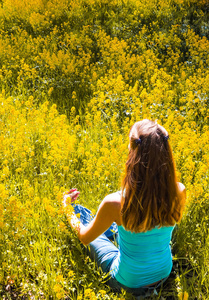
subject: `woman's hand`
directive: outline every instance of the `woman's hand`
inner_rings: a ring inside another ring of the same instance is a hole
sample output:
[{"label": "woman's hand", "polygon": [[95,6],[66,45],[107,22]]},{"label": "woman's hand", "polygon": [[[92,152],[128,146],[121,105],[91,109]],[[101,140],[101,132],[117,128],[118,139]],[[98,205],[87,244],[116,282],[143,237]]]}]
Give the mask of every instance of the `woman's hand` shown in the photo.
[{"label": "woman's hand", "polygon": [[75,201],[79,195],[81,193],[75,188],[73,189],[69,189],[71,190],[66,193],[64,193],[63,198],[63,206],[64,208],[68,206],[66,205],[68,205]]},{"label": "woman's hand", "polygon": [[[64,193],[63,196],[63,202],[62,202],[64,210],[66,213],[67,218],[69,223],[73,229],[74,229],[77,234],[79,239],[80,239],[80,231],[82,227],[84,227],[77,217],[73,211],[68,212],[68,206],[73,202],[76,200],[80,193],[75,187],[74,189],[70,189],[70,191]],[[71,208],[73,209],[72,206]]]}]

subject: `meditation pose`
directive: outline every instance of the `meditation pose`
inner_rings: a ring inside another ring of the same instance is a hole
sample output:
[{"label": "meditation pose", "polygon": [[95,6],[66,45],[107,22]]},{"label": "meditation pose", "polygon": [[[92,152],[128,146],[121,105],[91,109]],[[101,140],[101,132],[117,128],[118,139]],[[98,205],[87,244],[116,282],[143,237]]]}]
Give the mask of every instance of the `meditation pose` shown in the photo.
[{"label": "meditation pose", "polygon": [[[72,204],[79,194],[76,189],[72,189],[64,196],[63,205],[67,210],[68,205],[73,205],[74,214],[69,215],[69,222],[83,244],[88,246],[90,255],[102,269],[102,271],[109,274],[108,284],[115,291],[120,292],[121,288],[136,295],[143,295],[161,285],[168,277],[172,269],[172,256],[170,245],[173,230],[176,224],[180,222],[186,198],[185,186],[177,181],[174,162],[167,131],[155,122],[145,119],[134,124],[131,128],[129,134],[129,152],[126,164],[126,169],[121,191],[116,192],[106,196],[99,206],[96,216],[92,218],[90,210],[80,205]],[[75,217],[80,212],[80,218]]]}]

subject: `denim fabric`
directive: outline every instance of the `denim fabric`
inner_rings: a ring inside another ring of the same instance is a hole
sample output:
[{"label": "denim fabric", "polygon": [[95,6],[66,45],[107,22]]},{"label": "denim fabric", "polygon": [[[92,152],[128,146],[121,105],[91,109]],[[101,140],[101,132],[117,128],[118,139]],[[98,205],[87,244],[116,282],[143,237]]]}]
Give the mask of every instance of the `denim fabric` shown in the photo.
[{"label": "denim fabric", "polygon": [[[72,205],[74,209],[75,214],[79,214],[78,218],[81,222],[83,225],[87,226],[90,221],[93,220],[94,216],[90,210],[80,205],[74,204],[72,204]],[[111,240],[114,240],[117,235],[118,231],[117,224],[114,222],[106,232],[104,233],[107,238]]]},{"label": "denim fabric", "polygon": [[[89,255],[97,264],[101,268],[104,273],[109,273],[112,263],[119,253],[119,249],[116,247],[118,234],[117,224],[113,223],[109,229],[89,244],[87,250]],[[129,288],[125,286],[118,282],[115,278],[111,276],[111,271],[109,278],[106,283],[116,292],[121,292],[121,288],[137,296],[147,297],[154,293],[157,295],[156,288],[160,286],[167,278],[163,280],[155,286],[151,287]],[[87,226],[90,221],[94,218],[90,210],[80,205],[71,204],[73,205],[75,214],[79,214],[78,218],[83,225]],[[111,242],[115,240],[115,243]]]}]

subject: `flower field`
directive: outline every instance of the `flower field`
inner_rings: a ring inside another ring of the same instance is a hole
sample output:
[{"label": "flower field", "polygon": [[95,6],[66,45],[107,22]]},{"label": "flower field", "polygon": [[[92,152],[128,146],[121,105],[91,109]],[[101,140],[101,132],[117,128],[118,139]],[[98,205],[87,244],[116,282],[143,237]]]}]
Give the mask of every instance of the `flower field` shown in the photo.
[{"label": "flower field", "polygon": [[209,67],[209,6],[207,0],[62,0],[0,0],[0,299],[135,299],[125,291],[116,295],[105,285],[106,277],[85,254],[85,250],[69,227],[61,205],[63,192],[75,186],[81,193],[78,201],[94,212],[105,195],[119,190],[128,152],[128,134],[130,126],[136,121],[146,118],[156,120],[167,129],[175,157],[178,179],[186,186],[187,202],[182,222],[176,228],[172,242],[174,266],[171,277],[160,292],[151,299],[185,300],[190,299],[209,299]]}]

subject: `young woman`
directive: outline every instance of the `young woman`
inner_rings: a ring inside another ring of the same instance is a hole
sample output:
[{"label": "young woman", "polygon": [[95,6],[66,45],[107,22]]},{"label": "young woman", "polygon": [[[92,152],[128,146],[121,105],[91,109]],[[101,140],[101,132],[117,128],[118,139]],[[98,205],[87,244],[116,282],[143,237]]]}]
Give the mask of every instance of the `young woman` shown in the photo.
[{"label": "young woman", "polygon": [[[158,286],[168,278],[172,268],[172,256],[170,246],[172,232],[176,223],[180,222],[186,197],[185,186],[177,182],[173,157],[171,148],[169,144],[167,131],[155,122],[146,119],[136,123],[131,127],[129,135],[129,153],[126,165],[126,172],[122,186],[122,191],[111,194],[104,198],[95,216],[91,221],[91,211],[79,205],[74,206],[74,214],[69,215],[69,222],[76,231],[81,242],[90,246],[90,254],[96,261],[103,271],[110,274],[109,285],[117,292],[122,288],[136,295],[144,295]],[[63,206],[67,207],[69,198],[71,204],[80,193],[75,189],[71,189],[64,197]],[[118,247],[110,241],[115,237],[118,242]],[[80,213],[80,221],[75,217],[76,213]]]}]

